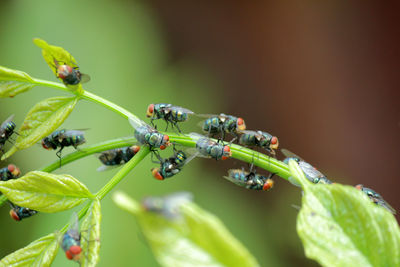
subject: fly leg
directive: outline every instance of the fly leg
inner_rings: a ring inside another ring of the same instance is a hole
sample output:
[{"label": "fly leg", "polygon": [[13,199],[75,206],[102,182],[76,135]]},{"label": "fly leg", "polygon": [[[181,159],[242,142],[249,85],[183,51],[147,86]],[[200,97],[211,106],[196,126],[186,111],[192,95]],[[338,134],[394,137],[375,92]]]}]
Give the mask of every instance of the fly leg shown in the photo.
[{"label": "fly leg", "polygon": [[182,132],[179,127],[177,123],[178,122],[175,122],[171,124],[176,127],[178,131],[178,135],[179,133],[182,134]]},{"label": "fly leg", "polygon": [[150,124],[154,127],[154,122],[153,124],[154,119],[154,116],[152,116],[150,120]]},{"label": "fly leg", "polygon": [[[156,150],[152,150],[151,153],[151,160],[154,164],[155,163],[159,164],[163,162],[163,158],[160,156],[158,151]],[[155,161],[153,157],[154,154],[157,157],[158,161]]]},{"label": "fly leg", "polygon": [[56,153],[56,155],[59,159],[59,166],[61,169],[61,162],[62,164],[61,158],[61,154],[64,147],[65,146],[61,146],[61,147]]}]

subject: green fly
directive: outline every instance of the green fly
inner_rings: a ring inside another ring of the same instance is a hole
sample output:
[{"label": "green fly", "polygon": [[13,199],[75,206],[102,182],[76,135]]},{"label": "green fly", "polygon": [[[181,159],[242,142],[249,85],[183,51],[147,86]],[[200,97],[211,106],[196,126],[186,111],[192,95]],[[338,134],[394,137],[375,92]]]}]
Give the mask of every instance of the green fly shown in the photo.
[{"label": "green fly", "polygon": [[[307,179],[311,182],[317,184],[317,183],[324,184],[332,184],[332,183],[327,177],[314,167],[295,154],[286,149],[281,149],[281,151],[286,157],[283,162],[287,164],[288,164],[290,159],[291,159],[295,160],[298,164],[300,168],[304,173]],[[295,181],[294,182],[292,178],[288,180],[293,184],[297,186],[301,186]]]},{"label": "green fly", "polygon": [[[64,147],[73,146],[75,149],[80,145],[86,142],[85,138],[84,137],[84,132],[80,130],[71,130],[61,129],[63,130],[58,130],[54,132],[48,136],[42,139],[42,144],[43,148],[50,150],[56,150],[58,147],[59,149],[56,153],[57,157],[61,159],[61,153],[64,148]],[[60,163],[61,165],[61,160]]]},{"label": "green fly", "polygon": [[100,154],[99,159],[104,165],[100,166],[97,170],[98,171],[103,171],[109,168],[114,166],[118,166],[124,164],[130,160],[140,149],[140,146],[132,145],[134,146],[130,146],[119,148],[104,151]]},{"label": "green fly", "polygon": [[190,133],[190,137],[194,140],[196,140],[196,148],[197,152],[195,155],[197,156],[209,158],[213,158],[217,160],[221,160],[219,159],[225,160],[229,158],[232,154],[229,146],[219,142],[217,142],[209,138],[196,133]]},{"label": "green fly", "polygon": [[0,129],[0,151],[3,151],[3,146],[4,146],[6,141],[8,141],[8,140],[15,131],[16,124],[12,121],[14,117],[14,115],[12,115],[9,117],[1,124]]},{"label": "green fly", "polygon": [[217,134],[221,134],[221,140],[224,140],[225,136],[225,133],[229,133],[235,137],[231,142],[232,142],[238,138],[238,134],[244,131],[246,128],[245,122],[242,118],[228,115],[222,113],[219,115],[207,115],[203,114],[197,116],[204,117],[208,118],[202,122],[202,130],[210,135],[208,136],[213,136]]},{"label": "green fly", "polygon": [[152,168],[151,170],[153,177],[159,180],[164,180],[165,178],[169,178],[177,174],[182,170],[183,166],[190,162],[195,156],[196,155],[192,155],[188,157],[188,152],[185,152],[181,150],[175,150],[174,148],[174,155],[168,158],[165,159],[161,158],[156,152],[156,155],[158,158],[160,166],[156,168]]},{"label": "green fly", "polygon": [[16,221],[20,221],[23,219],[28,218],[38,213],[37,211],[28,208],[22,207],[21,207],[10,202],[9,202],[11,206],[10,215],[10,217]]},{"label": "green fly", "polygon": [[167,123],[167,125],[166,132],[170,123],[172,127],[176,127],[179,132],[181,133],[181,131],[177,123],[179,122],[183,122],[188,120],[189,115],[194,114],[194,112],[190,110],[177,106],[175,106],[171,104],[160,103],[158,104],[151,104],[148,106],[146,116],[150,118],[151,118],[151,123],[153,126],[153,120],[162,119]]},{"label": "green fly", "polygon": [[390,206],[383,198],[381,195],[372,189],[364,187],[362,184],[359,184],[355,186],[356,188],[364,193],[370,198],[372,202],[378,205],[383,207],[389,211],[394,214],[396,214],[396,213],[395,209]]},{"label": "green fly", "polygon": [[279,142],[277,137],[270,134],[266,132],[260,131],[256,131],[247,130],[245,131],[244,131],[239,140],[239,144],[247,146],[251,146],[260,147],[265,149],[270,153],[275,156],[275,149],[277,149],[279,145]]},{"label": "green fly", "polygon": [[0,169],[0,180],[3,181],[7,181],[11,179],[15,179],[19,177],[21,173],[19,168],[16,165],[12,164],[7,165],[9,166]]},{"label": "green fly", "polygon": [[258,174],[251,170],[248,172],[241,169],[230,169],[228,172],[228,176],[223,177],[237,185],[238,185],[248,189],[257,190],[262,190],[267,191],[273,187],[274,183],[274,182],[270,177],[266,177]]},{"label": "green fly", "polygon": [[130,117],[129,120],[130,123],[135,130],[134,135],[138,142],[142,145],[149,145],[150,149],[154,151],[154,148],[159,148],[163,150],[168,146],[170,145],[169,138],[170,137],[159,132],[155,129],[139,119],[135,117]]}]

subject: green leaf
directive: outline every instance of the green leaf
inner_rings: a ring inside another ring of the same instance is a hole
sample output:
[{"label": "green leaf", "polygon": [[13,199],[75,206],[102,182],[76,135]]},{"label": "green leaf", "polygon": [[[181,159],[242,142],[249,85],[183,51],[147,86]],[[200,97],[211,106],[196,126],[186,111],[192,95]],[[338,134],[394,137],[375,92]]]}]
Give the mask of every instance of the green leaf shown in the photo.
[{"label": "green leaf", "polygon": [[195,266],[236,266],[240,267],[253,266],[259,266],[256,260],[244,246],[231,234],[217,217],[204,210],[192,203],[186,203],[181,205],[179,210],[182,214],[181,219],[168,219],[161,215],[146,211],[134,200],[119,191],[113,197],[114,202],[121,208],[133,213],[137,219],[144,235],[147,239],[159,264],[166,267]]},{"label": "green leaf", "polygon": [[59,175],[38,171],[32,171],[20,178],[9,180],[4,182],[0,181],[0,191],[12,202],[20,206],[43,212],[57,212],[69,209],[78,205],[88,198],[92,198],[93,196],[89,191],[86,186],[70,175]]},{"label": "green leaf", "polygon": [[36,267],[50,266],[54,259],[58,251],[59,245],[58,235],[54,234],[50,234],[33,242],[27,246],[12,253],[3,258],[0,262],[0,266],[11,266],[15,267],[20,266],[38,266]]},{"label": "green leaf", "polygon": [[0,97],[4,98],[5,97],[13,97],[16,95],[27,91],[37,85],[34,81],[29,75],[25,73],[20,71],[7,68],[0,66]]},{"label": "green leaf", "polygon": [[[76,61],[74,57],[67,51],[63,48],[58,46],[50,45],[45,41],[36,37],[33,41],[39,48],[42,48],[42,54],[45,60],[53,72],[57,77],[57,70],[55,60],[61,64],[65,64],[74,67],[78,66]],[[66,84],[67,87],[73,91],[78,90],[83,91],[81,84],[80,83],[76,85],[70,85]]]},{"label": "green leaf", "polygon": [[365,194],[353,187],[336,184],[312,184],[304,178],[300,169],[295,161],[289,161],[290,172],[302,183],[304,192],[301,209],[297,221],[297,230],[305,248],[306,256],[317,261],[324,266],[400,266],[400,229],[393,215],[384,208],[374,204]]},{"label": "green leaf", "polygon": [[96,198],[92,203],[85,216],[82,222],[80,230],[81,230],[81,240],[82,254],[80,261],[80,266],[84,267],[87,266],[96,266],[99,260],[100,242],[100,233],[101,211],[100,200]]},{"label": "green leaf", "polygon": [[35,144],[43,138],[47,136],[57,129],[65,120],[73,110],[79,98],[77,97],[53,97],[42,101],[35,105],[28,113],[22,125],[18,131],[19,135],[13,147],[3,155],[2,160],[6,159],[17,151],[23,149],[25,149]]}]

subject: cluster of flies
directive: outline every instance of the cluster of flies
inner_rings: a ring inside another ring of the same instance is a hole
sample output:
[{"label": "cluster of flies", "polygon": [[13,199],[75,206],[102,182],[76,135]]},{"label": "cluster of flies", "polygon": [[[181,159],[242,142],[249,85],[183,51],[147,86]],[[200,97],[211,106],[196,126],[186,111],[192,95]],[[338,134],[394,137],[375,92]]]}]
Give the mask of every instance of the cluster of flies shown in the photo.
[{"label": "cluster of flies", "polygon": [[[140,150],[140,146],[146,145],[150,147],[152,155],[156,155],[158,167],[151,169],[152,175],[159,180],[170,178],[181,172],[182,168],[196,156],[221,160],[227,160],[231,155],[230,144],[236,141],[241,145],[248,147],[258,147],[265,150],[271,155],[275,157],[279,144],[278,138],[264,131],[247,130],[243,118],[223,114],[217,115],[196,115],[190,110],[170,104],[149,104],[146,115],[150,118],[151,126],[137,118],[129,118],[129,122],[135,130],[134,135],[139,144],[102,152],[99,159],[103,165],[97,170],[102,171],[114,166],[118,166],[127,162]],[[186,121],[193,115],[205,118],[201,125],[204,135],[193,133],[189,135],[196,143],[195,150],[185,149],[187,150],[178,149],[169,140],[169,136],[159,132],[154,124],[154,120],[164,120],[168,126],[182,133],[178,124]],[[57,150],[56,154],[61,163],[61,153],[64,148],[70,146],[76,148],[85,142],[84,131],[80,130],[70,130],[62,129],[54,132],[41,140],[42,147],[49,150]],[[253,190],[270,190],[273,186],[272,174],[267,177],[256,173],[252,164],[250,170],[238,169],[230,169],[225,178],[238,185]],[[81,235],[79,229],[77,216],[74,214],[68,230],[63,236],[61,243],[68,259],[79,261],[81,254]],[[75,85],[91,80],[88,75],[81,73],[78,66],[71,66],[53,59],[57,78],[61,79],[66,86]],[[184,194],[165,199],[151,198],[144,200],[143,205],[147,210],[165,213],[166,217],[176,216],[174,209],[176,203],[181,202],[182,198],[190,201],[191,197]],[[292,159],[296,160],[303,171],[307,179],[314,183],[332,184],[332,182],[323,174],[304,160],[287,150],[282,149],[282,153],[286,156],[285,163]],[[13,121],[13,114],[0,125],[0,151],[4,153],[3,147],[7,141],[12,142],[10,137],[14,134],[18,134],[15,130],[16,125]],[[395,213],[394,209],[375,191],[358,184],[356,188],[362,191],[375,203]],[[27,218],[37,213],[37,211],[18,206],[10,202],[11,207],[10,217],[17,221]],[[0,180],[5,181],[18,178],[21,173],[18,167],[10,163],[8,166],[0,169]],[[162,158],[157,149],[165,150],[169,145],[173,145],[173,154],[167,158]],[[233,138],[229,143],[225,143],[226,134],[232,134]],[[215,142],[214,137],[218,138]]]}]

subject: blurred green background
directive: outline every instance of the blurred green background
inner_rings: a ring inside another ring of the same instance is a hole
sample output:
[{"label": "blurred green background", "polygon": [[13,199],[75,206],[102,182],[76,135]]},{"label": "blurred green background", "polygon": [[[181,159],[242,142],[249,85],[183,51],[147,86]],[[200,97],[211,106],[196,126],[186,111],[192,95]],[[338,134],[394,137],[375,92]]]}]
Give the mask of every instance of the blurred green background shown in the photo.
[{"label": "blurred green background", "polygon": [[[42,57],[40,51],[32,42],[32,38],[39,37],[54,45],[62,46],[75,56],[82,72],[91,75],[91,82],[83,86],[88,90],[118,104],[144,119],[147,104],[164,102],[186,107],[198,113],[225,113],[244,116],[249,129],[263,129],[279,136],[281,144],[313,162],[330,175],[345,183],[365,183],[385,195],[387,200],[396,208],[394,185],[391,178],[399,170],[397,153],[386,160],[382,158],[385,170],[364,166],[368,159],[380,160],[372,154],[370,140],[378,137],[379,129],[391,137],[383,136],[376,148],[379,155],[388,155],[399,143],[399,108],[395,105],[396,93],[388,89],[377,99],[381,86],[372,87],[388,76],[377,78],[369,88],[355,85],[358,79],[373,79],[369,72],[347,75],[340,67],[359,70],[363,66],[346,64],[344,51],[355,57],[349,45],[336,37],[346,38],[346,34],[334,36],[335,31],[348,28],[346,23],[332,24],[341,18],[353,25],[355,43],[364,41],[360,36],[365,23],[345,20],[353,16],[363,18],[363,13],[352,14],[357,8],[340,5],[312,6],[307,4],[291,7],[284,4],[268,5],[248,5],[222,1],[218,4],[191,4],[181,2],[108,0],[89,1],[19,0],[5,0],[0,3],[0,65],[24,71],[34,77],[56,81]],[[262,266],[317,266],[313,262],[306,259],[295,228],[297,210],[291,206],[300,204],[300,191],[283,180],[275,177],[276,187],[270,192],[254,192],[237,187],[222,178],[228,168],[240,168],[243,164],[233,161],[220,163],[200,159],[193,161],[180,176],[161,182],[151,178],[150,170],[154,165],[147,161],[139,165],[115,190],[122,190],[137,199],[150,195],[163,195],[176,191],[192,191],[199,205],[217,215],[237,238],[256,256]],[[102,202],[102,228],[100,266],[158,266],[149,248],[142,239],[133,217],[117,208],[108,195]],[[70,219],[71,211],[54,214],[41,214],[18,223],[8,217],[9,206],[0,207],[0,258],[40,237],[59,229]],[[81,101],[62,127],[71,129],[90,128],[86,135],[88,144],[134,134],[128,122],[112,112],[94,104]],[[39,87],[12,99],[0,99],[0,121],[15,113],[15,121],[19,126],[31,106],[42,99],[63,94],[54,90]],[[101,164],[94,156],[61,168],[57,173],[69,173],[82,181],[95,193],[117,170],[99,173],[95,169]],[[25,173],[42,167],[56,160],[55,152],[45,151],[39,145],[16,154],[7,162],[2,162],[0,168],[12,161]],[[53,266],[71,266],[76,263],[68,261],[61,250]],[[367,51],[359,56],[366,62],[371,58]],[[385,61],[379,61],[383,69],[391,65]],[[373,183],[380,173],[380,183]],[[323,25],[318,28],[307,27],[310,25]],[[355,145],[347,152],[345,147]],[[65,148],[64,154],[73,151]],[[372,84],[367,80],[361,85]]]}]

